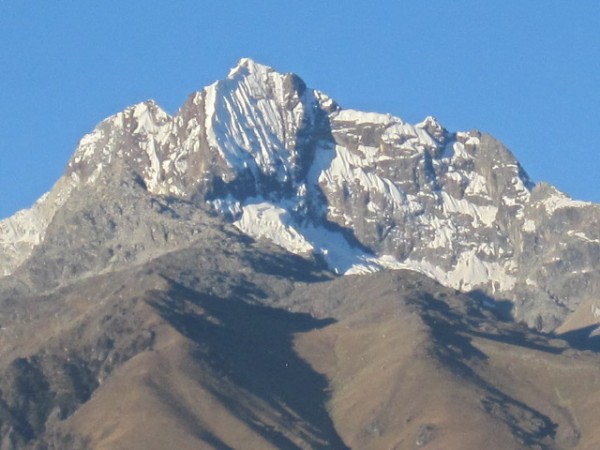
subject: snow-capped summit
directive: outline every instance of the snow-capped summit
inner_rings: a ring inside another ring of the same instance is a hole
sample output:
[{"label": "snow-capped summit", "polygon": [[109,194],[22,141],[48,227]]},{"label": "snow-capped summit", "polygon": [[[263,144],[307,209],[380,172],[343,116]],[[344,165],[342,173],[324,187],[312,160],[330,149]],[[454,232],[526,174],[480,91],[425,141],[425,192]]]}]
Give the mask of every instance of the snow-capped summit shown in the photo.
[{"label": "snow-capped summit", "polygon": [[413,126],[392,115],[344,109],[322,92],[307,87],[296,74],[283,74],[245,57],[224,78],[191,95],[175,116],[170,116],[152,101],[137,104],[101,122],[95,130],[83,137],[63,177],[49,195],[30,209],[0,223],[0,274],[12,274],[45,239],[48,226],[74,193],[105,183],[134,178],[150,196],[211,208],[246,234],[258,239],[267,239],[295,253],[313,255],[324,260],[335,273],[357,273],[385,268],[410,268],[424,273],[449,286],[513,301],[518,317],[547,328],[553,328],[582,301],[600,292],[597,262],[599,206],[573,201],[555,191],[534,186],[510,150],[489,135],[478,131],[450,132],[432,116]]},{"label": "snow-capped summit", "polygon": [[232,79],[241,72],[251,73],[256,74],[265,74],[274,72],[274,70],[270,67],[259,63],[248,57],[242,57],[238,62],[229,72],[227,78]]}]

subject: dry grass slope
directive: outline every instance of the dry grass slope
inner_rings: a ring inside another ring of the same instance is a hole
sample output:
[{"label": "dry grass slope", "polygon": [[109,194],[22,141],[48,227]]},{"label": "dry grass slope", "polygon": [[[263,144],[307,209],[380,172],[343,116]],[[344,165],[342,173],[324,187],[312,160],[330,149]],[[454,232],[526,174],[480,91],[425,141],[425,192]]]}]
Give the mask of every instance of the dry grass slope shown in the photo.
[{"label": "dry grass slope", "polygon": [[400,271],[331,279],[308,262],[260,245],[230,239],[233,251],[218,254],[202,244],[171,253],[133,269],[94,277],[12,304],[12,314],[27,318],[12,323],[0,337],[1,449],[194,449],[203,448],[226,449],[483,449],[599,449],[600,433],[595,425],[599,406],[600,361],[596,352],[572,350],[566,342],[499,319],[475,299],[443,287],[418,274]]}]

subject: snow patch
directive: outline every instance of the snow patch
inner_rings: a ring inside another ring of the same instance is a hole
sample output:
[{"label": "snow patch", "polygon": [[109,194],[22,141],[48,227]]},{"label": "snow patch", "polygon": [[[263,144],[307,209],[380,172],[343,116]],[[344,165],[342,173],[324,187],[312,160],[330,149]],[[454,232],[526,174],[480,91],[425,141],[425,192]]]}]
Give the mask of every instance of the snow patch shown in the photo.
[{"label": "snow patch", "polygon": [[433,249],[441,248],[448,249],[453,249],[453,243],[456,237],[456,229],[454,225],[451,221],[434,217],[421,220],[421,224],[430,228],[433,231],[434,239],[428,242],[427,247]]},{"label": "snow patch", "polygon": [[542,201],[542,203],[548,214],[553,214],[556,210],[564,208],[581,208],[591,206],[594,204],[590,202],[578,201],[574,200],[563,194],[557,191],[553,195],[549,197]]},{"label": "snow patch", "polygon": [[489,193],[486,180],[483,176],[475,172],[474,171],[471,175],[469,182],[465,191],[465,195],[470,196],[474,196],[489,197]]},{"label": "snow patch", "polygon": [[[321,226],[315,226],[311,224],[302,225],[295,222],[290,211],[294,209],[294,204],[290,202],[274,203],[261,199],[250,199],[240,208],[241,217],[233,223],[242,232],[256,239],[266,239],[295,254],[305,254],[310,253],[321,256],[333,272],[340,274],[349,274],[370,273],[386,268],[406,268],[391,256],[377,257],[351,245],[340,232],[333,231]],[[224,203],[219,205],[223,209]]]},{"label": "snow patch", "polygon": [[433,278],[442,284],[463,291],[467,291],[483,287],[491,283],[492,291],[507,291],[513,288],[516,284],[516,278],[508,273],[508,270],[499,263],[483,261],[476,255],[476,251],[472,249],[464,252],[460,255],[456,264],[452,270],[448,271],[425,260],[416,261],[408,259],[403,262],[410,268]]},{"label": "snow patch", "polygon": [[[286,77],[249,60],[243,60],[229,75],[227,79],[213,84],[205,89],[206,134],[209,146],[217,151],[233,173],[224,174],[225,181],[230,181],[238,173],[249,170],[256,180],[262,174],[274,178],[280,182],[287,182],[295,172],[297,161],[300,161],[295,144],[298,130],[306,121],[310,121],[314,110],[318,105],[319,100],[313,90],[306,90],[300,98],[298,92],[291,91],[284,85]],[[285,107],[290,100],[296,102],[293,108]]]},{"label": "snow patch", "polygon": [[444,191],[441,192],[442,203],[442,208],[445,214],[462,214],[470,216],[474,219],[474,226],[477,227],[481,225],[488,227],[492,226],[494,224],[498,210],[498,208],[494,206],[477,206],[470,202],[464,199],[456,199]]},{"label": "snow patch", "polygon": [[333,116],[333,120],[337,122],[350,122],[356,125],[372,124],[377,125],[388,125],[394,122],[403,123],[401,119],[394,117],[389,114],[385,114],[369,112],[363,112],[350,109],[339,110],[339,112]]},{"label": "snow patch", "polygon": [[396,185],[387,178],[383,178],[372,171],[368,171],[363,168],[364,160],[344,147],[340,146],[335,146],[335,156],[329,165],[319,175],[318,182],[327,185],[334,185],[341,188],[353,184],[361,186],[363,190],[373,193],[378,193],[390,200],[391,204],[398,208],[407,207],[408,203],[406,196]]},{"label": "snow patch", "polygon": [[582,232],[578,232],[571,230],[566,233],[570,236],[571,236],[575,237],[586,242],[593,243],[600,243],[600,239],[593,239],[589,237],[584,233]]},{"label": "snow patch", "polygon": [[255,238],[265,238],[293,253],[300,254],[307,253],[315,249],[294,227],[289,212],[285,209],[267,202],[263,202],[246,204],[242,208],[241,218],[234,222],[234,225],[243,232],[248,235]]},{"label": "snow patch", "polygon": [[530,219],[526,219],[523,225],[523,231],[530,233],[535,232],[536,228],[536,225],[534,221]]}]

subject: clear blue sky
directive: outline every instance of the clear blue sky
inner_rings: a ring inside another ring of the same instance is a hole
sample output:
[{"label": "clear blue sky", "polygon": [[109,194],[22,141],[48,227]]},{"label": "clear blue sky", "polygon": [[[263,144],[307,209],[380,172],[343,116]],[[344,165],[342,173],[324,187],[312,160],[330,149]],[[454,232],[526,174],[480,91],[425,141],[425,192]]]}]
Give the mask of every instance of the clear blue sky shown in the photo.
[{"label": "clear blue sky", "polygon": [[0,217],[6,217],[21,208],[28,207],[58,179],[81,137],[106,117],[140,101],[152,98],[173,114],[189,94],[225,76],[239,58],[247,56],[284,72],[296,72],[311,86],[326,92],[344,107],[391,113],[413,123],[433,114],[451,131],[477,129],[490,132],[511,148],[535,181],[546,180],[576,198],[600,202],[600,1],[526,1],[396,0],[339,2],[318,0],[299,1],[123,0],[0,0]]}]

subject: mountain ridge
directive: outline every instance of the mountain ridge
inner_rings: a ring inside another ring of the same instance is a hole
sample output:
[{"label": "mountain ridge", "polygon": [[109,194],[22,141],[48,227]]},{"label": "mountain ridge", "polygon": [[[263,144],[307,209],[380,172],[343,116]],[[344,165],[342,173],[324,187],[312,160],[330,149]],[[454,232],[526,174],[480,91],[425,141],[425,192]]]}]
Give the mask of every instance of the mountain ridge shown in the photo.
[{"label": "mountain ridge", "polygon": [[[315,255],[337,273],[369,272],[386,268],[415,269],[447,285],[464,291],[477,291],[514,303],[514,317],[548,330],[558,327],[567,316],[598,293],[598,268],[593,264],[600,242],[596,225],[600,219],[597,204],[574,201],[553,188],[533,184],[512,153],[490,135],[476,131],[450,133],[431,116],[415,126],[389,114],[367,113],[344,109],[320,91],[308,88],[296,74],[280,74],[245,57],[223,79],[192,95],[172,117],[151,100],[129,107],[101,122],[95,130],[84,137],[55,188],[30,209],[0,223],[1,274],[8,275],[27,260],[34,248],[45,239],[46,228],[74,191],[112,178],[133,177],[152,195],[179,199],[212,208],[252,238],[268,239],[294,253]],[[574,294],[562,286],[579,284]],[[568,260],[569,264],[554,264],[560,260]],[[567,274],[563,266],[574,266]]]},{"label": "mountain ridge", "polygon": [[414,126],[392,115],[346,110],[290,73],[286,75],[247,59],[231,70],[227,78],[191,95],[175,115],[166,114],[154,101],[142,102],[104,120],[83,139],[56,186],[30,209],[0,222],[0,372],[0,450],[261,448],[412,449],[417,448],[596,449],[600,442],[597,424],[598,349],[600,230],[599,205],[574,201],[547,184],[533,184],[512,153],[488,133],[448,131],[431,116]]}]

